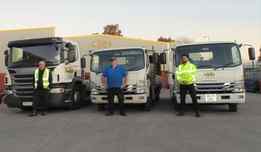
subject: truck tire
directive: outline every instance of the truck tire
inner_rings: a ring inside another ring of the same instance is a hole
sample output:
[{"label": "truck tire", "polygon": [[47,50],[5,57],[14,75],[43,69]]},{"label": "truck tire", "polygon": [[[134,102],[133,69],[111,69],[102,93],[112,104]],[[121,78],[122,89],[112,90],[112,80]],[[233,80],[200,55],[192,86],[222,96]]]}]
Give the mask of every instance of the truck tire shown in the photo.
[{"label": "truck tire", "polygon": [[237,109],[237,104],[230,104],[228,105],[229,107],[229,112],[237,112],[238,108]]},{"label": "truck tire", "polygon": [[19,108],[22,109],[20,110],[27,112],[28,111],[32,111],[33,108],[31,107],[27,107],[23,106]]},{"label": "truck tire", "polygon": [[96,107],[97,105],[97,110],[100,111],[105,111],[106,110],[105,105],[106,104],[97,104]]},{"label": "truck tire", "polygon": [[151,111],[152,105],[152,101],[150,96],[149,98],[148,96],[147,101],[143,106],[144,111]]},{"label": "truck tire", "polygon": [[171,100],[171,101],[173,105],[174,110],[177,111],[178,110],[178,106],[179,106],[177,101],[177,97],[175,96],[173,96]]},{"label": "truck tire", "polygon": [[81,95],[80,97],[81,93],[79,87],[76,86],[73,90],[72,93],[72,97],[71,98],[72,100],[71,109],[75,110],[73,109],[79,109],[81,106]]}]

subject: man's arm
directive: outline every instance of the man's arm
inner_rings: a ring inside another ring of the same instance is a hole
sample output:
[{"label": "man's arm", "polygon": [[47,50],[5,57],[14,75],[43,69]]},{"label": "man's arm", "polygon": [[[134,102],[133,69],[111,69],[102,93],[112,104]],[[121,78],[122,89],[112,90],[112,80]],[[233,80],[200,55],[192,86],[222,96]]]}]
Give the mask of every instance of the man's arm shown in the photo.
[{"label": "man's arm", "polygon": [[123,77],[122,81],[123,83],[123,87],[126,87],[128,82],[127,76],[127,72],[125,68],[123,68]]},{"label": "man's arm", "polygon": [[123,87],[126,87],[128,82],[127,76],[126,75],[123,79]]},{"label": "man's arm", "polygon": [[107,70],[105,69],[102,74],[101,79],[101,83],[102,87],[106,88],[107,86],[106,87],[107,81]]},{"label": "man's arm", "polygon": [[36,89],[35,86],[35,81],[36,83],[35,76],[35,70],[33,74],[33,79],[32,84],[33,82],[33,88]]},{"label": "man's arm", "polygon": [[107,78],[103,75],[102,74],[101,81],[102,87],[106,88],[107,80]]},{"label": "man's arm", "polygon": [[49,77],[49,84],[50,88],[52,84],[53,79],[52,81],[52,72],[50,70]]}]

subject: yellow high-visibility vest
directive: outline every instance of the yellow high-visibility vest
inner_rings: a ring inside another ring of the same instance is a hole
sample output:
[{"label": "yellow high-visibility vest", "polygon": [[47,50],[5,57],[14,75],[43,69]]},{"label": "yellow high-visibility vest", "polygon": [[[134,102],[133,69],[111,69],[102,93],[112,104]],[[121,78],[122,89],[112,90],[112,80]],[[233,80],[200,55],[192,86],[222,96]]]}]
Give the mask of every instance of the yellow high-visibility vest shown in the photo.
[{"label": "yellow high-visibility vest", "polygon": [[[46,67],[43,73],[43,88],[45,89],[49,89],[49,76],[50,70],[47,68]],[[35,88],[37,88],[37,83],[39,76],[39,69],[37,68],[34,73],[34,78],[35,82],[34,86],[35,84]]]},{"label": "yellow high-visibility vest", "polygon": [[186,85],[190,85],[196,82],[196,79],[197,67],[193,64],[189,62],[188,62],[184,64],[180,64],[177,69],[176,74],[177,77],[176,77],[179,84]]}]

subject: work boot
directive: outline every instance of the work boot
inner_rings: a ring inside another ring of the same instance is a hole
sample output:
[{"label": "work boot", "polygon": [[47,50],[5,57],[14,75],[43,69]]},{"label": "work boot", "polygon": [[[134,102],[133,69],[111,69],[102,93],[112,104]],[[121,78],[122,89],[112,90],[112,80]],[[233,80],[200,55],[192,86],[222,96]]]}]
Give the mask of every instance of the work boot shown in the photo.
[{"label": "work boot", "polygon": [[179,112],[175,115],[180,116],[184,116],[184,112]]},{"label": "work boot", "polygon": [[30,114],[28,115],[31,117],[33,117],[38,115],[37,111],[34,111]]},{"label": "work boot", "polygon": [[108,112],[104,115],[109,116],[115,115],[114,114],[114,112],[108,111],[110,112]]},{"label": "work boot", "polygon": [[124,111],[120,111],[120,115],[123,116],[127,116],[127,115]]},{"label": "work boot", "polygon": [[45,116],[46,114],[45,110],[44,112],[43,110],[41,113],[42,116]]},{"label": "work boot", "polygon": [[196,112],[195,117],[199,117],[198,118],[200,117],[200,113],[198,112]]}]

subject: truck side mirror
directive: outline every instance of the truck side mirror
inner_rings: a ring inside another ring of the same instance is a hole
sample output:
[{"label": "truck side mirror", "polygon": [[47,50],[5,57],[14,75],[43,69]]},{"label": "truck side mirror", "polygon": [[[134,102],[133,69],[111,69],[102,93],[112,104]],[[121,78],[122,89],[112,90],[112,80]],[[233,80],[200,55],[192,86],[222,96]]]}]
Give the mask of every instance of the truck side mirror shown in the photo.
[{"label": "truck side mirror", "polygon": [[159,54],[157,53],[153,53],[152,57],[153,55],[153,60],[154,62],[152,63],[157,64],[159,60]]},{"label": "truck side mirror", "polygon": [[166,64],[166,53],[161,53],[159,58],[160,62],[159,60],[160,64]]},{"label": "truck side mirror", "polygon": [[69,50],[68,55],[68,61],[70,62],[74,62],[76,59],[76,54],[75,50]]},{"label": "truck side mirror", "polygon": [[248,49],[249,60],[255,60],[256,59],[255,52],[255,48],[251,47],[249,48]]},{"label": "truck side mirror", "polygon": [[149,56],[150,63],[153,64],[157,64],[158,60],[158,54],[157,53],[153,53],[153,54]]},{"label": "truck side mirror", "polygon": [[74,44],[73,46],[73,44],[69,42],[65,44],[66,49],[63,50],[66,52],[65,55],[65,60],[68,60],[69,63],[76,61],[76,48]]},{"label": "truck side mirror", "polygon": [[175,78],[175,74],[172,74],[172,78],[174,81]]},{"label": "truck side mirror", "polygon": [[6,50],[4,52],[5,59],[4,57],[5,62],[5,66],[8,66],[9,60],[9,53],[8,52],[10,51]]},{"label": "truck side mirror", "polygon": [[86,68],[86,61],[85,57],[82,57],[81,60],[81,66],[82,70],[84,68]]},{"label": "truck side mirror", "polygon": [[149,60],[150,64],[154,63],[154,60],[152,55],[149,55]]}]

